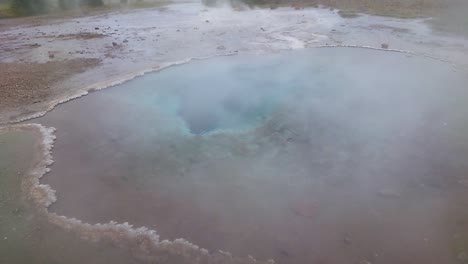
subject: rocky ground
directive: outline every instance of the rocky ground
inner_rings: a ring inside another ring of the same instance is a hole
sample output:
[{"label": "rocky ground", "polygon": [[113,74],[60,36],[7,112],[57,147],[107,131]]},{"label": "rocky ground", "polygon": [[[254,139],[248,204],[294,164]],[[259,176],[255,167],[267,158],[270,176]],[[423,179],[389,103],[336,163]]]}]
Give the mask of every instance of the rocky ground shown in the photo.
[{"label": "rocky ground", "polygon": [[91,58],[84,58],[62,61],[51,61],[44,63],[6,63],[0,64],[0,72],[2,72],[2,81],[0,84],[0,89],[1,93],[0,102],[3,111],[15,113],[25,106],[30,107],[35,104],[40,104],[41,102],[46,101],[55,94],[60,92],[53,89],[52,85],[73,75],[82,72],[99,64],[99,59]]},{"label": "rocky ground", "polygon": [[[453,34],[465,31],[459,24],[441,23],[428,18],[404,19],[400,18],[371,16],[363,14],[348,16],[336,9],[325,8],[281,7],[273,9],[246,9],[235,11],[228,7],[208,8],[197,3],[179,3],[164,7],[119,11],[104,10],[67,17],[59,15],[0,20],[0,124],[12,123],[45,113],[60,103],[93,90],[103,88],[132,78],[144,72],[156,70],[175,63],[185,62],[189,59],[244,53],[269,53],[284,50],[340,45],[363,46],[407,51],[448,61],[456,65],[456,70],[468,71],[468,39],[462,34]],[[16,224],[17,204],[1,207],[12,216],[8,223],[8,241],[23,241],[21,237],[11,233]],[[0,141],[5,157],[21,157],[10,150],[15,150],[24,139],[13,140],[3,137]],[[73,238],[56,238],[57,242],[44,246],[44,251],[53,252],[63,242]],[[381,195],[387,197],[398,195],[391,190],[382,190]],[[50,233],[46,222],[43,232],[37,232],[41,238]],[[69,259],[76,247],[68,246],[65,254]],[[18,171],[12,170],[5,173],[13,181]],[[448,15],[456,20],[460,15],[459,11]],[[458,259],[466,262],[466,254],[462,252]],[[307,215],[308,212],[299,208],[298,213]],[[24,263],[34,258],[35,250]],[[361,12],[381,14],[367,10],[357,10]],[[109,258],[103,257],[102,263],[108,263]],[[36,247],[43,244],[34,242],[32,246]],[[349,239],[345,239],[345,243],[351,243]],[[101,251],[93,248],[88,251]],[[24,153],[28,153],[29,149],[25,148]],[[12,167],[8,164],[1,167]]]},{"label": "rocky ground", "polygon": [[54,105],[90,90],[106,86],[110,83],[130,78],[137,74],[191,58],[251,52],[258,53],[330,45],[353,45],[404,50],[444,59],[463,67],[468,65],[468,40],[460,36],[432,30],[429,19],[404,19],[363,15],[355,18],[343,18],[336,9],[310,8],[299,9],[288,7],[273,9],[250,9],[235,11],[228,7],[208,8],[197,3],[179,3],[164,7],[112,12],[68,18],[57,16],[0,20],[0,27],[0,73],[2,97],[0,101],[0,123],[14,122],[50,110]]}]

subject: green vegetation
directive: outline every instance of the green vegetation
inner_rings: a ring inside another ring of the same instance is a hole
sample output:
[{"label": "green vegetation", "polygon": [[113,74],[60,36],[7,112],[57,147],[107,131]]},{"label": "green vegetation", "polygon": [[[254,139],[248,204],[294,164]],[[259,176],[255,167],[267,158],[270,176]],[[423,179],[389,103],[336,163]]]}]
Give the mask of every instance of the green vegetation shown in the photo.
[{"label": "green vegetation", "polygon": [[58,5],[61,10],[68,10],[83,6],[87,6],[96,7],[103,6],[104,4],[102,0],[58,0]]},{"label": "green vegetation", "polygon": [[12,0],[10,8],[15,15],[29,15],[46,13],[48,9],[48,3],[44,0]]},{"label": "green vegetation", "polygon": [[299,9],[300,8],[310,6],[320,6],[339,9],[348,15],[354,13],[365,13],[377,15],[403,17],[415,17],[432,15],[442,9],[446,8],[452,0],[241,0],[249,6],[291,6]]},{"label": "green vegetation", "polygon": [[169,1],[160,0],[154,1],[156,0],[147,1],[143,0],[139,1],[131,1],[125,0],[115,1],[104,4],[103,0],[0,0],[0,18],[14,17],[35,15],[44,14],[44,13],[63,16],[88,15],[92,13],[114,10],[126,10],[136,8],[141,8],[160,7],[168,4]]},{"label": "green vegetation", "polygon": [[251,7],[265,7],[274,8],[282,6],[289,6],[298,9],[306,7],[316,7],[321,6],[327,8],[339,9],[345,17],[354,17],[359,13],[365,13],[375,15],[408,18],[420,17],[435,16],[454,6],[466,5],[468,1],[460,0],[202,0],[203,3],[209,6],[214,6],[219,2],[228,2],[234,7],[239,6],[239,3],[246,4]]},{"label": "green vegetation", "polygon": [[10,13],[11,15],[20,16],[25,16],[48,13],[53,10],[68,10],[73,9],[84,6],[96,7],[104,5],[103,0],[10,0],[9,8],[5,8],[6,4],[3,2],[3,9],[1,8],[2,4],[0,1],[0,17],[1,15],[1,9],[6,14]]},{"label": "green vegetation", "polygon": [[10,7],[9,3],[4,2],[0,2],[0,18],[7,17],[12,17],[14,15],[10,8]]}]

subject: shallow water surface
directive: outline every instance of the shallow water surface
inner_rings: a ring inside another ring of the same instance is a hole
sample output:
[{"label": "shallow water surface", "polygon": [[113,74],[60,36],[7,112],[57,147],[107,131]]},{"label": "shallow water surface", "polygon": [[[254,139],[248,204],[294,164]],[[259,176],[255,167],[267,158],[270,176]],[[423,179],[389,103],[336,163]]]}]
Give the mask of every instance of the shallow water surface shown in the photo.
[{"label": "shallow water surface", "polygon": [[266,55],[240,55],[193,62],[150,74],[110,89],[99,91],[60,106],[35,122],[57,128],[53,170],[42,181],[57,190],[58,201],[50,207],[51,211],[93,223],[115,220],[156,229],[164,239],[184,238],[211,251],[220,249],[241,256],[251,255],[260,259],[272,258],[281,263],[460,263],[468,249],[468,134],[466,76],[445,63],[401,53],[349,48],[325,48]]},{"label": "shallow water surface", "polygon": [[27,199],[28,195],[24,193],[24,185],[23,181],[34,163],[34,157],[33,153],[37,153],[37,147],[39,143],[39,136],[32,131],[18,131],[0,132],[0,263],[11,264],[68,263],[72,264],[85,263],[118,263],[127,264],[136,263],[127,251],[114,248],[102,243],[88,243],[80,239],[77,235],[50,224],[45,216],[32,206],[32,201]]}]

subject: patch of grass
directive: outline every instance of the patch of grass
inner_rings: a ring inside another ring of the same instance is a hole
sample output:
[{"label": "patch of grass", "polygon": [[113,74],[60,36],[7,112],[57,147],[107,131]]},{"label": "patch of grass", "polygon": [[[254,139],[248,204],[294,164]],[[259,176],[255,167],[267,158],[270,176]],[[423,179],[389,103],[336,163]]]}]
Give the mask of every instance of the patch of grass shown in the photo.
[{"label": "patch of grass", "polygon": [[339,9],[346,17],[350,16],[355,17],[356,14],[363,13],[374,15],[387,16],[405,18],[410,18],[430,16],[437,14],[441,10],[446,8],[451,2],[457,0],[241,0],[251,6],[291,6],[295,8],[321,6],[329,8]]},{"label": "patch of grass", "polygon": [[[339,9],[338,14],[345,18],[353,18],[359,16],[359,14],[366,14],[402,18],[413,18],[432,17],[434,18],[430,23],[435,30],[452,33],[463,36],[468,37],[468,0],[229,0],[234,6],[240,2],[242,2],[252,7],[261,7],[273,9],[279,7],[291,7],[297,9],[301,9],[307,7],[320,7],[334,9]],[[211,3],[222,0],[204,0],[203,3],[208,1]]]},{"label": "patch of grass", "polygon": [[45,15],[60,16],[71,16],[92,15],[92,14],[118,10],[126,10],[134,8],[138,8],[155,7],[167,5],[171,1],[161,0],[145,0],[134,2],[128,4],[124,3],[112,3],[104,5],[103,0],[58,0],[57,5],[51,4],[53,0],[12,0],[4,1],[0,0],[0,18],[40,15],[47,14]]},{"label": "patch of grass", "polygon": [[157,7],[161,7],[167,5],[171,3],[170,1],[160,0],[162,1],[138,1],[130,3],[115,3],[107,4],[104,8],[111,9],[124,9],[122,10],[128,9],[149,8]]},{"label": "patch of grass", "polygon": [[14,17],[15,15],[10,8],[10,7],[8,3],[0,3],[0,18],[7,18]]},{"label": "patch of grass", "polygon": [[339,10],[338,13],[341,17],[346,18],[354,18],[359,17],[359,14],[354,11],[346,10]]}]

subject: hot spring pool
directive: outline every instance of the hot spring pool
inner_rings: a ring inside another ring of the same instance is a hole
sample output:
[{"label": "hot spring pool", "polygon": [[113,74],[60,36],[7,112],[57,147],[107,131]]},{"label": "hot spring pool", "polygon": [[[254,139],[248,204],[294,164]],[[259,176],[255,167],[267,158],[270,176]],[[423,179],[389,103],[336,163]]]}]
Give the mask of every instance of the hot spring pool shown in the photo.
[{"label": "hot spring pool", "polygon": [[351,48],[324,48],[265,55],[243,55],[196,61],[149,74],[115,87],[97,92],[59,106],[46,115],[32,121],[57,128],[53,170],[42,179],[57,191],[58,201],[50,207],[51,211],[91,223],[115,221],[153,228],[165,239],[184,238],[211,251],[220,249],[236,255],[251,255],[260,259],[274,258],[278,263],[421,263],[458,263],[457,256],[468,250],[468,195],[468,131],[467,76],[447,64],[431,59],[400,53]]}]

